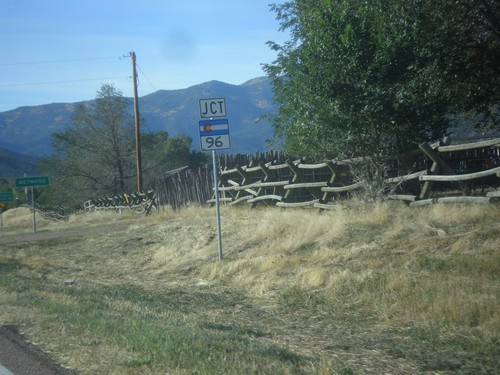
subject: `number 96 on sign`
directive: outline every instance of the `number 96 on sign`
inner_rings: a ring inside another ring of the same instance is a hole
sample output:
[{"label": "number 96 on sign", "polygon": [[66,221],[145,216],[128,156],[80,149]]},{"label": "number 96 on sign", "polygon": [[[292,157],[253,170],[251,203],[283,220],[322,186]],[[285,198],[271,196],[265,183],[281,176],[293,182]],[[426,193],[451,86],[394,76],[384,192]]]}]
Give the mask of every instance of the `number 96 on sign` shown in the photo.
[{"label": "number 96 on sign", "polygon": [[229,149],[230,147],[230,141],[229,134],[225,134],[227,135],[209,136],[202,136],[201,139],[201,148],[203,151],[207,151],[225,149]]},{"label": "number 96 on sign", "polygon": [[230,145],[229,128],[227,119],[213,119],[199,122],[200,137],[201,147],[202,151],[208,151],[225,149],[229,149]]}]

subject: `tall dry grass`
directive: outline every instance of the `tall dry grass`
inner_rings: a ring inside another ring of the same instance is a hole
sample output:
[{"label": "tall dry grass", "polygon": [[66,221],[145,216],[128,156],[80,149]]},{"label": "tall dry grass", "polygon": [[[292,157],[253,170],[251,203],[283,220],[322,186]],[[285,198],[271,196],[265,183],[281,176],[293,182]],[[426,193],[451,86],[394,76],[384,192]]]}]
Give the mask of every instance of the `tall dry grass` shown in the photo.
[{"label": "tall dry grass", "polygon": [[[132,220],[135,220],[141,217],[128,210],[123,210],[122,212],[110,211],[97,211],[90,214],[74,214],[69,216],[67,220],[57,221],[45,218],[41,213],[35,212],[35,223],[37,232],[60,230],[71,228],[86,227],[97,225],[107,224]],[[33,213],[27,207],[18,207],[6,211],[2,214],[3,218],[3,234],[6,235],[29,233],[33,231]]]},{"label": "tall dry grass", "polygon": [[[240,286],[256,296],[279,294],[292,289],[323,293],[333,301],[343,300],[348,304],[352,301],[377,315],[380,324],[411,324],[415,322],[425,325],[442,324],[452,327],[469,326],[487,333],[500,334],[499,296],[500,254],[500,212],[498,206],[435,205],[423,208],[409,208],[398,203],[384,202],[368,205],[358,202],[333,212],[265,210],[252,212],[247,210],[224,210],[224,224],[228,226],[225,243],[226,261],[207,263],[201,267],[200,277],[209,282],[222,282]],[[233,216],[243,218],[249,215],[258,215],[259,221],[257,225],[235,227]]]}]

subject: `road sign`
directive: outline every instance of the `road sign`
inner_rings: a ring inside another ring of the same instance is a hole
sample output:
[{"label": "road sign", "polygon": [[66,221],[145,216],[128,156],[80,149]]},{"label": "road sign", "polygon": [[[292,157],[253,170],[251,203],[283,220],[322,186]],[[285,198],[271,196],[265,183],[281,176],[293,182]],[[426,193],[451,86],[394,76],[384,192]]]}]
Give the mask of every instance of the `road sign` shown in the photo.
[{"label": "road sign", "polygon": [[47,176],[36,176],[34,177],[16,178],[16,187],[25,187],[44,186],[48,186],[49,184],[49,177]]},{"label": "road sign", "polygon": [[0,192],[0,202],[5,203],[13,201],[13,197],[12,192]]},{"label": "road sign", "polygon": [[200,114],[202,118],[215,118],[226,117],[226,107],[224,98],[217,98],[213,99],[199,99],[200,109]]},{"label": "road sign", "polygon": [[199,126],[201,147],[202,151],[209,151],[225,149],[230,149],[230,141],[228,119],[217,119],[215,120],[203,120],[199,122]]}]

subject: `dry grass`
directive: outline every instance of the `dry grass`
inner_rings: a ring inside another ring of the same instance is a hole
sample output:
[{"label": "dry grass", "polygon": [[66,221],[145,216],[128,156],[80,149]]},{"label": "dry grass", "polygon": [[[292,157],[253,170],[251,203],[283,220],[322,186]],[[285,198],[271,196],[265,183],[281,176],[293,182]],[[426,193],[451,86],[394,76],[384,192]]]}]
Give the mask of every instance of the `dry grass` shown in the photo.
[{"label": "dry grass", "polygon": [[[433,206],[427,209],[410,210],[380,203],[364,214],[357,210],[318,214],[312,211],[296,212],[266,211],[257,227],[238,230],[243,243],[236,245],[250,249],[243,254],[231,243],[227,246],[231,262],[205,264],[201,270],[201,277],[210,281],[228,278],[236,285],[243,285],[250,291],[264,293],[289,287],[296,287],[307,290],[320,290],[340,293],[347,289],[357,292],[356,298],[368,304],[373,311],[379,311],[386,320],[403,319],[409,324],[417,320],[423,324],[462,325],[469,322],[486,333],[495,327],[498,334],[498,287],[491,276],[500,275],[500,227],[498,206],[481,207]],[[470,279],[471,273],[478,277]]]},{"label": "dry grass", "polygon": [[[352,202],[338,210],[320,213],[310,210],[222,208],[222,225],[224,261],[218,262],[214,210],[193,206],[177,212],[165,210],[146,218],[129,214],[103,213],[74,217],[64,224],[38,223],[40,230],[52,231],[69,227],[96,227],[115,222],[126,222],[127,230],[58,240],[8,244],[0,249],[0,265],[16,264],[18,277],[36,277],[51,285],[62,285],[64,280],[74,279],[78,288],[138,288],[148,295],[171,296],[176,307],[164,300],[162,307],[129,292],[105,297],[109,314],[138,315],[145,319],[181,322],[207,331],[238,332],[245,338],[251,331],[252,341],[285,349],[306,359],[307,364],[283,364],[273,370],[265,365],[259,371],[265,373],[363,373],[367,372],[414,373],[419,372],[462,373],[493,373],[500,368],[497,358],[500,335],[500,250],[500,206],[491,204],[486,206],[438,205],[411,209],[397,202],[381,202],[368,206],[360,202]],[[60,361],[88,373],[184,373],[182,369],[148,357],[146,349],[133,349],[119,340],[105,340],[101,333],[78,325],[54,322],[54,313],[27,305],[20,309],[23,291],[0,285],[0,314],[0,323],[21,325],[53,352]],[[46,302],[65,309],[82,305],[82,298],[55,287],[40,292]],[[16,209],[4,214],[5,230],[11,234],[30,230],[29,213]],[[233,366],[234,373],[255,373],[251,368]],[[85,349],[81,358],[74,358],[79,346]],[[67,332],[67,340],[61,340],[61,331]],[[97,356],[97,351],[110,354]]]}]

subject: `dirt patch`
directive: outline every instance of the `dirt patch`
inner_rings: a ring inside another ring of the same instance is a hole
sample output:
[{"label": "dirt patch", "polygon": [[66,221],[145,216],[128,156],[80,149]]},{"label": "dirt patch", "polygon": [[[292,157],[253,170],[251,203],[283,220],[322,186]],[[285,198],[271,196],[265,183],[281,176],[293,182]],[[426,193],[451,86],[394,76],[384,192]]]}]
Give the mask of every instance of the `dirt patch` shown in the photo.
[{"label": "dirt patch", "polygon": [[6,235],[4,234],[0,235],[0,245],[5,244],[23,242],[29,242],[53,239],[58,238],[68,238],[81,236],[85,236],[91,234],[100,234],[110,232],[110,233],[127,229],[130,223],[120,222],[122,223],[116,223],[75,229],[52,231],[45,231],[34,233],[27,233],[12,235]]}]

